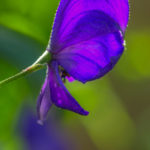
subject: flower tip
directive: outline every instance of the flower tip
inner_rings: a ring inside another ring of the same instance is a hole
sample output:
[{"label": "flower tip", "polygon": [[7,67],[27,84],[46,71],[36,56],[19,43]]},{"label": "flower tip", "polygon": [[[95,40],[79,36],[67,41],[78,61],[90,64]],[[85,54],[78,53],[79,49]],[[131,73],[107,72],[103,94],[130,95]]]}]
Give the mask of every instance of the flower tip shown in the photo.
[{"label": "flower tip", "polygon": [[42,120],[38,120],[37,123],[38,124],[42,126],[44,125],[44,122]]},{"label": "flower tip", "polygon": [[84,115],[86,116],[90,114],[89,113],[88,111],[84,111]]},{"label": "flower tip", "polygon": [[85,116],[89,115],[89,112],[85,110],[81,110],[83,111],[79,112],[79,114]]}]

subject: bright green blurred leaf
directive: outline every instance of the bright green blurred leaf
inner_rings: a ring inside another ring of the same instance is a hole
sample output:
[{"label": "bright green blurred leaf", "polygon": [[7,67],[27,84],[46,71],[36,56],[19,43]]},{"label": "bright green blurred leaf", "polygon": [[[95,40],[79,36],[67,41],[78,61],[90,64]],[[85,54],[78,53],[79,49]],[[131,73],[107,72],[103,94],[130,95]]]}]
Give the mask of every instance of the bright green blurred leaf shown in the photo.
[{"label": "bright green blurred leaf", "polygon": [[130,53],[129,57],[131,64],[139,73],[145,77],[150,77],[150,31],[146,31],[148,32],[136,32],[131,34],[128,38],[127,47],[128,47],[129,55]]},{"label": "bright green blurred leaf", "polygon": [[48,42],[51,29],[55,14],[58,5],[58,1],[53,2],[49,0],[43,0],[41,4],[41,0],[35,0],[31,1],[27,0],[21,0],[17,1],[17,0],[12,1],[10,0],[5,0],[7,1],[1,3],[1,6],[4,6],[2,7],[0,7],[0,25],[2,25],[9,28],[21,33],[29,36],[32,37],[40,42],[44,44],[47,44]]},{"label": "bright green blurred leaf", "polygon": [[126,39],[126,49],[123,55],[116,68],[117,72],[126,78],[134,80],[137,80],[150,77],[150,59],[149,61],[150,55],[150,31],[139,31],[135,32],[132,32],[127,34]]},{"label": "bright green blurred leaf", "polygon": [[32,37],[37,40],[41,42],[41,43],[45,43],[46,40],[47,40],[43,31],[41,27],[30,19],[21,15],[17,13],[6,13],[2,14],[1,12],[0,19],[0,24],[14,30],[15,31],[16,31],[29,36]]}]

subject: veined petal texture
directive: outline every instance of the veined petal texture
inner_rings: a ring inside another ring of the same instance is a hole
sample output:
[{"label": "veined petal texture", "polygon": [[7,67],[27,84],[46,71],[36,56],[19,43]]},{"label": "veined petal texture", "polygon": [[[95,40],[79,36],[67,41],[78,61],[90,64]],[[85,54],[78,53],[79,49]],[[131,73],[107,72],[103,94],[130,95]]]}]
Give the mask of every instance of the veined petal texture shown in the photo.
[{"label": "veined petal texture", "polygon": [[[65,40],[71,33],[76,32],[76,27],[83,18],[87,18],[86,24],[84,24],[85,26],[89,23],[95,19],[98,21],[101,21],[101,25],[99,24],[101,26],[97,26],[97,28],[103,27],[103,25],[107,25],[105,22],[103,23],[102,13],[106,15],[104,16],[108,16],[116,22],[120,28],[120,30],[124,33],[128,23],[129,15],[129,4],[128,0],[61,0],[60,3],[56,16],[54,23],[51,40],[51,44],[50,47],[51,51],[58,51],[63,48],[62,47],[61,45]],[[91,28],[91,32],[92,31],[96,33],[97,31],[98,30],[94,31],[95,28]],[[93,15],[92,14],[92,12],[96,12],[94,17],[92,20]],[[86,31],[86,26],[84,29],[82,25],[82,30]],[[91,16],[92,17],[85,17],[87,16]],[[85,38],[84,34],[82,37]]]},{"label": "veined petal texture", "polygon": [[129,15],[129,6],[127,0],[61,0],[56,16],[52,33],[51,42],[49,46],[49,50],[54,54],[54,59],[74,78],[84,83],[101,77],[103,76],[113,68],[122,54],[124,49],[124,33],[127,26]]}]

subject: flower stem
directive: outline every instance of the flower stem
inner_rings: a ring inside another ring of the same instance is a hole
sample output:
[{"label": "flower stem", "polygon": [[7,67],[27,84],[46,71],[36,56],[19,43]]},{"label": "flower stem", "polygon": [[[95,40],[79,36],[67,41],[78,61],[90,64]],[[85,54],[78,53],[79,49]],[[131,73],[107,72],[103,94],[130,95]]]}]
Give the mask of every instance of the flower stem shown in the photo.
[{"label": "flower stem", "polygon": [[50,61],[51,61],[52,58],[50,53],[47,51],[46,50],[43,54],[43,55],[40,56],[38,60],[29,67],[28,67],[20,72],[20,73],[17,74],[2,81],[0,81],[0,88],[1,86],[16,80],[23,77],[28,75],[41,69],[45,68],[47,63]]}]

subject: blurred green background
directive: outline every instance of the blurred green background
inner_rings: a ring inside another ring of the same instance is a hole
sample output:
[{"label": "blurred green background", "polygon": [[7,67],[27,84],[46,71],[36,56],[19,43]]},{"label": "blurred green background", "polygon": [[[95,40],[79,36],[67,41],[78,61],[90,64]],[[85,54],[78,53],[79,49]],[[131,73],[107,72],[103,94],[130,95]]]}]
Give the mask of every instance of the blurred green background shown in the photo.
[{"label": "blurred green background", "polygon": [[[18,81],[9,84],[0,89],[0,150],[87,150],[150,150],[150,18],[150,0],[130,0],[130,21],[126,35],[126,49],[121,59],[114,69],[107,75],[101,79],[84,85],[78,82],[67,83],[67,87],[72,94],[84,108],[90,111],[89,116],[83,117],[68,111],[61,110],[55,107],[50,110],[48,119],[43,127],[36,124],[36,100],[45,77],[45,70],[40,71],[32,75]],[[52,25],[59,0],[0,0],[0,80],[16,73],[22,69],[30,65],[45,49],[47,45]]]}]

